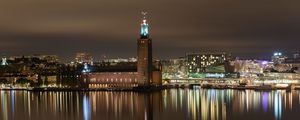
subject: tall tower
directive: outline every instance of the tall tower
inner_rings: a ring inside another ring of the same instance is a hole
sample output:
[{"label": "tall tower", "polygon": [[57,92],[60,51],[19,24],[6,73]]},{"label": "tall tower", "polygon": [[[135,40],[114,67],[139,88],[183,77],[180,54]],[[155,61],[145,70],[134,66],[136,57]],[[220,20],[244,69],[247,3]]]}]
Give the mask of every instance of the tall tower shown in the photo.
[{"label": "tall tower", "polygon": [[143,16],[143,19],[141,25],[140,37],[137,41],[137,55],[138,59],[137,64],[137,70],[139,78],[138,83],[139,86],[148,86],[151,84],[152,78],[152,41],[149,37],[149,26],[146,19],[145,15],[147,14],[146,12],[142,12]]}]

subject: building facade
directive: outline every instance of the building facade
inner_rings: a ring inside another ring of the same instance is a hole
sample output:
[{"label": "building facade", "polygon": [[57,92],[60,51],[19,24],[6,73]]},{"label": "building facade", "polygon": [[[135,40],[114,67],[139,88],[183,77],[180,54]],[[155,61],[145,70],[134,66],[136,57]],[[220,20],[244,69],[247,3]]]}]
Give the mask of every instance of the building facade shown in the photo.
[{"label": "building facade", "polygon": [[221,72],[225,72],[225,68],[224,66],[225,62],[229,60],[229,56],[225,52],[215,53],[208,52],[204,52],[202,53],[187,53],[186,56],[188,73],[199,73],[214,72],[212,73]]},{"label": "building facade", "polygon": [[162,75],[163,79],[175,79],[188,78],[187,73],[186,66],[186,62],[185,58],[180,58],[178,59],[171,59],[163,60],[161,61],[162,67],[162,73],[163,73]]},{"label": "building facade", "polygon": [[89,84],[88,88],[117,88],[115,87],[122,88],[128,88],[137,87],[138,85],[138,76],[137,72],[96,72],[98,73],[94,73],[88,74]]}]

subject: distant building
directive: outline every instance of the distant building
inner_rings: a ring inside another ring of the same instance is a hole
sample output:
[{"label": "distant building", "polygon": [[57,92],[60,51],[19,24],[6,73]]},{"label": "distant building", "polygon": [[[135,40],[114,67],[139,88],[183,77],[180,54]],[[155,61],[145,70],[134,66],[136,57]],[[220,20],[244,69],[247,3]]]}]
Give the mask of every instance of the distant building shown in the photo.
[{"label": "distant building", "polygon": [[274,61],[274,64],[279,64],[285,62],[285,60],[288,58],[285,56],[280,52],[275,52],[272,57],[271,59],[273,63]]},{"label": "distant building", "polygon": [[88,64],[93,64],[93,58],[91,54],[89,53],[82,52],[80,53],[76,53],[75,62],[79,64],[87,63]]},{"label": "distant building", "polygon": [[188,78],[187,73],[186,61],[185,58],[181,58],[177,59],[173,59],[161,60],[162,67],[163,79],[173,79]]},{"label": "distant building", "polygon": [[58,75],[60,65],[59,65],[57,56],[53,55],[32,55],[28,56],[17,56],[9,57],[9,59],[5,60],[5,61],[9,63],[7,66],[1,67],[0,72],[0,78],[5,79],[12,83],[16,82],[16,80],[21,79],[26,79],[31,81],[35,83],[38,83],[42,81],[44,85],[55,84],[57,79],[57,73]]},{"label": "distant building", "polygon": [[41,54],[40,59],[45,60],[49,63],[55,63],[59,62],[58,56],[56,55],[42,55]]},{"label": "distant building", "polygon": [[256,78],[260,75],[264,73],[264,71],[273,67],[273,63],[270,62],[265,60],[233,60],[235,61],[231,61],[231,65],[232,64],[234,68],[234,72],[239,74],[240,77],[248,77],[246,78],[252,77]]}]

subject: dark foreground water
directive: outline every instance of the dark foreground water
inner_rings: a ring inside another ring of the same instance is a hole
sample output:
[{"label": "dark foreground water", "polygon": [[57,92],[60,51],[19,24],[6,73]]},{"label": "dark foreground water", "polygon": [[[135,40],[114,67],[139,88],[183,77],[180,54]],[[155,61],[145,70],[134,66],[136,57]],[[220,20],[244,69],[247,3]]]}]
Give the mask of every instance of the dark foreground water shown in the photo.
[{"label": "dark foreground water", "polygon": [[256,119],[270,120],[275,119],[300,119],[300,91],[289,92],[278,90],[265,92],[261,91],[248,90],[244,91],[236,90],[220,90],[195,88],[193,89],[176,89],[164,90],[160,92],[148,93],[126,92],[54,92],[38,92],[16,91],[0,91],[0,120],[85,120],[106,120],[104,119],[113,120],[152,120],[169,120],[200,119],[204,120],[215,119],[219,119],[238,120],[247,119],[251,120]]}]

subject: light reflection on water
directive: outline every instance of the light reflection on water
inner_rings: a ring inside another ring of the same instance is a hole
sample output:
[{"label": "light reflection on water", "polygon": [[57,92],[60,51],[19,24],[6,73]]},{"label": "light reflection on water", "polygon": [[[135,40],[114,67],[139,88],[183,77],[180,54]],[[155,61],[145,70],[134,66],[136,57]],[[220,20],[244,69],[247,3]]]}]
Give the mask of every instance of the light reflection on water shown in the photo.
[{"label": "light reflection on water", "polygon": [[38,92],[16,91],[0,91],[0,120],[7,120],[17,119],[28,120],[38,120],[42,119],[47,120],[51,120],[55,119],[62,120],[79,120],[102,119],[114,120],[129,119],[145,120],[182,119],[200,119],[205,120],[212,119],[216,119],[220,120],[225,119],[289,119],[300,117],[300,91],[287,92],[282,90],[266,91],[259,91],[247,90],[243,91],[235,90],[221,90],[196,88],[194,89],[172,89],[151,93],[125,92],[100,91],[98,92]]},{"label": "light reflection on water", "polygon": [[89,97],[86,96],[88,95],[84,95],[83,98],[83,116],[84,120],[90,120],[91,119],[90,116],[91,111],[90,108],[90,102]]}]

